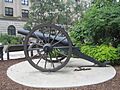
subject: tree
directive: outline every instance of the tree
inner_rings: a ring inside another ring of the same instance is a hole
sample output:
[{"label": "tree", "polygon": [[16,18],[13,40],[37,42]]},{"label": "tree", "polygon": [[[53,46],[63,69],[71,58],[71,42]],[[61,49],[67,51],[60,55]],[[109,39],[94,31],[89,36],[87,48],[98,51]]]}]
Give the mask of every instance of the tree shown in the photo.
[{"label": "tree", "polygon": [[[69,17],[71,13],[71,12],[68,6],[68,4],[67,4],[62,0],[31,0],[32,4],[31,9],[30,7],[30,12],[29,19],[27,23],[28,23],[32,26],[34,26],[34,24],[37,25],[35,24],[48,23],[62,24],[66,24],[66,23],[71,21],[67,20],[71,17]],[[70,13],[69,14],[69,15],[66,14]]]},{"label": "tree", "polygon": [[[63,25],[71,25],[76,19],[82,15],[82,11],[83,11],[82,7],[86,6],[82,4],[78,5],[76,5],[75,1],[71,0],[69,0],[66,2],[63,0],[31,0],[32,5],[31,6],[30,11],[29,18],[25,26],[26,27],[32,27],[37,24],[46,23],[62,24]],[[79,15],[76,15],[76,11],[77,13]]]}]

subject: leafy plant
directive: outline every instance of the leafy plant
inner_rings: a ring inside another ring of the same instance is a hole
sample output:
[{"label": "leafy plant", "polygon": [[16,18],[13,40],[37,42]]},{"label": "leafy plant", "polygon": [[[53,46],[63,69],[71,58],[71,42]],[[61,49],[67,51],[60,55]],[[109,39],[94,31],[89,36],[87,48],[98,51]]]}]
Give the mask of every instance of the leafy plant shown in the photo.
[{"label": "leafy plant", "polygon": [[14,44],[21,44],[22,43],[21,40],[22,42],[22,37],[14,36],[9,35],[5,34],[1,34],[0,37],[0,41],[3,45]]},{"label": "leafy plant", "polygon": [[88,55],[89,56],[90,56],[97,60],[102,62],[107,61],[115,62],[116,60],[120,59],[118,54],[117,49],[111,46],[105,45],[95,46],[89,45],[85,45],[81,47],[81,52],[82,52]]},{"label": "leafy plant", "polygon": [[55,49],[50,53],[53,58],[54,56],[54,58],[59,56],[61,54],[59,52],[61,51],[59,49]]},{"label": "leafy plant", "polygon": [[120,44],[118,44],[117,49],[120,56]]},{"label": "leafy plant", "polygon": [[[108,44],[108,45],[110,44],[116,48],[120,41],[120,2],[116,3],[112,3],[108,2],[110,3],[102,6],[100,7],[99,7],[95,5],[94,5],[89,9],[86,11],[82,19],[74,24],[72,28],[70,33],[71,37],[72,38],[73,38],[77,41],[81,42],[82,43],[90,43],[98,45],[103,44]],[[104,1],[106,1],[104,0],[102,0]],[[106,0],[107,1],[109,0]]]}]

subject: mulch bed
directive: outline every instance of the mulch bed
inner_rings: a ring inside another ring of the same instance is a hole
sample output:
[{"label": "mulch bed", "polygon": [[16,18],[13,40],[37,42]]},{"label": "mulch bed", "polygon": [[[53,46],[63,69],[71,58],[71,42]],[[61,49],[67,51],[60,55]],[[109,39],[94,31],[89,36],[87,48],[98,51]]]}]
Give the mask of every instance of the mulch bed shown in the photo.
[{"label": "mulch bed", "polygon": [[9,78],[7,76],[6,72],[8,68],[8,67],[12,65],[20,62],[24,60],[25,59],[20,59],[22,60],[13,60],[1,61],[0,59],[0,90],[120,90],[120,66],[115,66],[115,68],[117,72],[116,76],[111,80],[110,80],[106,82],[94,85],[82,86],[83,87],[69,88],[58,88],[52,89],[38,88],[34,88],[21,85],[17,83],[16,83]]}]

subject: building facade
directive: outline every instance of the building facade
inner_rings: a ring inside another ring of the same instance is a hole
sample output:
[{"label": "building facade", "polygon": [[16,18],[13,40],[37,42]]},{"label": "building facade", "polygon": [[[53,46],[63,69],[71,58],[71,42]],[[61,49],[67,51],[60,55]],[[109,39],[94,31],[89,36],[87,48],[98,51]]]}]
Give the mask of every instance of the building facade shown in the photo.
[{"label": "building facade", "polygon": [[[28,18],[29,11],[29,7],[31,6],[30,0],[0,0],[0,33],[5,33],[11,35],[17,35],[17,30],[23,29],[24,26]],[[76,2],[78,3],[82,1],[92,1],[90,0],[71,0]],[[69,0],[63,0],[66,2]]]},{"label": "building facade", "polygon": [[0,33],[5,33],[11,35],[17,35],[17,30],[22,29],[23,29],[24,25],[25,24],[27,19],[28,19],[28,16],[30,4],[30,0],[0,0]]}]

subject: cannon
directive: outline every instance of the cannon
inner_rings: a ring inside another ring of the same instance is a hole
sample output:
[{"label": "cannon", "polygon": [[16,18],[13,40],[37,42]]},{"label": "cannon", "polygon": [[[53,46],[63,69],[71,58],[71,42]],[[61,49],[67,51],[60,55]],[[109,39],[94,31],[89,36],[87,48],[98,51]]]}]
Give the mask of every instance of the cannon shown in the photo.
[{"label": "cannon", "polygon": [[[31,31],[27,30],[18,30],[18,33],[26,36],[24,42],[24,53],[26,58],[31,65],[38,70],[42,71],[43,72],[54,72],[59,70],[65,66],[68,62],[72,56],[74,56],[78,58],[82,58],[90,62],[94,63],[95,66],[105,67],[106,65],[106,63],[102,63],[83,53],[78,49],[80,48],[75,47],[72,42],[67,32],[62,28],[61,27],[54,24],[43,24],[33,27],[33,29]],[[30,52],[31,51],[33,51],[33,55],[31,57]],[[28,46],[29,43],[29,48]]]}]

